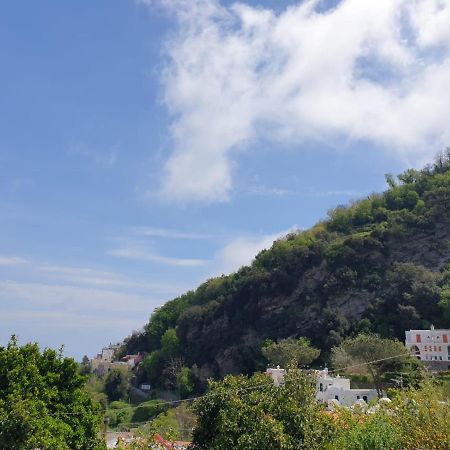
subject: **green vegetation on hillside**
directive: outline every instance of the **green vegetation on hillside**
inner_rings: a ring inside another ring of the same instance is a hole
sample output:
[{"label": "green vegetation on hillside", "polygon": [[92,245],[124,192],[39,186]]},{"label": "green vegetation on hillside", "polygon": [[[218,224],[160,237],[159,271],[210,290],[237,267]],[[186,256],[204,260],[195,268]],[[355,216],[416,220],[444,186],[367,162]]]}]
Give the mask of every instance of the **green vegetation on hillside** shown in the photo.
[{"label": "green vegetation on hillside", "polygon": [[384,193],[371,195],[348,206],[339,206],[330,211],[328,218],[307,231],[291,233],[275,242],[271,248],[260,253],[250,267],[243,267],[235,273],[208,280],[197,289],[168,302],[154,312],[142,333],[136,333],[125,340],[123,352],[133,353],[138,351],[149,352],[139,370],[139,379],[151,382],[153,386],[181,389],[177,382],[178,373],[184,370],[185,396],[192,389],[198,391],[205,390],[208,377],[221,377],[229,373],[252,373],[265,367],[266,361],[261,351],[263,341],[305,337],[311,341],[312,346],[321,350],[322,361],[326,361],[333,346],[360,332],[375,333],[387,338],[404,339],[404,331],[411,328],[450,327],[450,150],[438,156],[436,163],[421,170],[408,170],[395,179],[390,175],[386,177],[389,187]]}]

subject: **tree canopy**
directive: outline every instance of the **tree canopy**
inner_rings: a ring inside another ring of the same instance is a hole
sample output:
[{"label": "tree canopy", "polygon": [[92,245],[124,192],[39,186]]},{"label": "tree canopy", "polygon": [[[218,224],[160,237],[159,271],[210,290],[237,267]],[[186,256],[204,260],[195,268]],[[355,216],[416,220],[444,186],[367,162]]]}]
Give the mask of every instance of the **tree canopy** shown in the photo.
[{"label": "tree canopy", "polygon": [[279,341],[275,343],[270,341],[262,347],[262,352],[269,362],[284,368],[291,366],[295,367],[304,366],[309,364],[318,358],[320,354],[320,350],[311,346],[309,340],[305,338],[294,339],[292,338],[287,338]]},{"label": "tree canopy", "polygon": [[124,399],[127,397],[129,389],[129,383],[130,375],[127,367],[123,368],[114,368],[108,372],[106,376],[105,381],[104,389],[109,401],[116,401]]},{"label": "tree canopy", "polygon": [[338,347],[334,347],[332,351],[332,365],[337,369],[344,368],[347,372],[362,373],[368,373],[372,379],[379,396],[382,397],[382,374],[388,370],[392,370],[401,366],[411,357],[403,344],[396,340],[380,338],[379,336],[370,334],[361,334],[353,338],[348,338],[341,343]]},{"label": "tree canopy", "polygon": [[33,450],[38,448],[48,450],[99,450],[105,448],[98,438],[99,428],[102,418],[99,405],[95,404],[84,389],[85,377],[79,374],[78,365],[73,359],[63,357],[61,353],[50,349],[40,350],[37,344],[30,343],[20,347],[14,336],[6,347],[0,347],[0,448],[11,450]]},{"label": "tree canopy", "polygon": [[195,402],[193,409],[197,416],[197,425],[193,433],[192,450],[258,450],[262,449],[281,450],[316,450],[323,449],[329,435],[329,419],[321,412],[321,408],[316,401],[313,385],[299,370],[292,369],[286,374],[283,385],[276,387],[270,378],[263,374],[257,374],[250,378],[242,376],[229,376],[220,382],[210,382],[208,394]]}]

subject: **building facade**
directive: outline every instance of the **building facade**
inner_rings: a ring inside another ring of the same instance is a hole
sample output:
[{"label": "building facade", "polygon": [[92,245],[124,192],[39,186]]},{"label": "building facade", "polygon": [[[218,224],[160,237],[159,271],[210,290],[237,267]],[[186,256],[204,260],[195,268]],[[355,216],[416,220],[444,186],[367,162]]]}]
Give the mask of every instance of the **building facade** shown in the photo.
[{"label": "building facade", "polygon": [[[326,368],[323,370],[315,372],[316,384],[316,399],[321,402],[329,405],[336,402],[344,406],[349,407],[359,402],[363,401],[367,403],[377,398],[377,391],[374,389],[352,389],[350,383],[350,379],[337,376],[331,376]],[[278,366],[276,369],[267,369],[266,374],[270,376],[273,380],[275,385],[278,386],[282,383],[286,372]]]},{"label": "building facade", "polygon": [[114,361],[115,352],[117,351],[120,346],[111,344],[108,346],[103,348],[101,353],[97,354],[95,358],[91,360],[92,371],[98,375],[101,376],[105,375],[107,372],[115,368],[120,368],[124,367],[127,368],[128,366],[126,362],[122,362]]},{"label": "building facade", "polygon": [[450,329],[435,329],[432,325],[429,330],[410,330],[405,332],[405,345],[410,352],[423,362],[428,367],[432,370],[450,370]]},{"label": "building facade", "polygon": [[338,376],[331,376],[329,373],[327,368],[323,370],[316,372],[316,399],[327,404],[334,401],[338,401],[342,406],[351,406],[361,400],[367,403],[377,398],[377,391],[374,389],[352,389],[350,383],[350,379]]}]

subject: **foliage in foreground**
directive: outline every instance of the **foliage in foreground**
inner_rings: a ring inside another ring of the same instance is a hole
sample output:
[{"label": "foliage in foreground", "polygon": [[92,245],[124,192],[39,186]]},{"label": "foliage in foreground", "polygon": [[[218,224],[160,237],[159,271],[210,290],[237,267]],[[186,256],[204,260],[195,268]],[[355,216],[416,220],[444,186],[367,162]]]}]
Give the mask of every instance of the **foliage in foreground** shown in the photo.
[{"label": "foliage in foreground", "polygon": [[280,450],[323,449],[330,436],[331,420],[322,413],[322,407],[315,401],[315,393],[310,381],[297,369],[292,369],[286,375],[284,384],[277,388],[265,374],[257,374],[250,378],[229,376],[220,382],[211,381],[209,393],[194,404],[193,409],[197,416],[198,424],[193,433],[193,450],[253,450],[267,449]]},{"label": "foliage in foreground", "polygon": [[[304,449],[339,450],[412,450],[421,449],[448,450],[450,446],[449,424],[450,420],[450,403],[444,401],[442,386],[428,380],[420,389],[411,388],[392,392],[392,402],[384,402],[374,408],[360,407],[351,410],[343,408],[329,415],[315,400],[313,384],[296,368],[286,375],[285,384],[277,388],[266,375],[258,374],[251,378],[230,376],[219,382],[211,382],[209,393],[194,403],[193,409],[197,416],[197,424],[193,434],[192,450],[300,450]],[[122,447],[128,450],[148,449],[149,441],[141,441]],[[150,426],[151,432],[156,432],[154,427]]]},{"label": "foliage in foreground", "polygon": [[45,450],[96,450],[105,448],[98,438],[99,426],[102,418],[99,406],[93,402],[84,388],[85,378],[79,374],[77,362],[70,358],[64,358],[61,354],[47,348],[42,353],[37,344],[29,344],[19,347],[14,336],[6,348],[0,346],[0,448],[11,450],[32,450],[38,448]]},{"label": "foliage in foreground", "polygon": [[335,424],[335,436],[325,450],[410,450],[421,449],[448,450],[450,446],[449,424],[450,420],[450,404],[441,400],[439,387],[428,381],[421,389],[410,389],[399,391],[390,404],[385,404],[374,414],[368,414],[363,411],[358,413],[341,410]]},{"label": "foliage in foreground", "polygon": [[423,449],[446,450],[450,449],[450,403],[443,401],[440,387],[428,380],[422,388],[396,391],[391,403],[382,403],[375,411],[365,408],[352,411],[344,408],[330,415],[315,400],[314,387],[300,371],[291,369],[286,376],[284,385],[277,388],[263,375],[257,375],[249,379],[244,377],[228,377],[222,382],[212,382],[209,394],[195,403],[194,409],[198,417],[198,426],[194,431],[193,450],[225,450],[229,449],[244,450],[260,449],[283,450],[319,449],[334,450],[404,450]]}]

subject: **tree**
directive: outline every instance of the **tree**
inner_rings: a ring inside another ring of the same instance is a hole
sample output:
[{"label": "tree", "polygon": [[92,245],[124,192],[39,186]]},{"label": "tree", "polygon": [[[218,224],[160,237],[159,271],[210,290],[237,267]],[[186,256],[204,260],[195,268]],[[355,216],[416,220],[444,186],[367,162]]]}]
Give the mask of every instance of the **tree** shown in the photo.
[{"label": "tree", "polygon": [[90,360],[87,355],[84,355],[84,356],[80,365],[80,373],[83,375],[88,375],[92,373],[92,366]]},{"label": "tree", "polygon": [[344,340],[339,346],[332,349],[332,364],[334,368],[339,369],[344,368],[346,372],[355,373],[368,373],[371,377],[379,397],[382,397],[382,374],[389,370],[394,370],[403,364],[411,358],[407,350],[400,341],[381,338],[376,335],[370,334],[359,334],[357,337]]},{"label": "tree", "polygon": [[322,413],[321,407],[315,399],[315,392],[312,384],[298,369],[292,369],[286,374],[283,385],[277,387],[263,374],[257,374],[250,378],[242,376],[228,376],[221,382],[210,381],[209,393],[195,402],[192,408],[197,416],[197,424],[193,432],[192,450],[257,450],[261,449],[282,450],[321,450],[329,437],[329,418]]},{"label": "tree", "polygon": [[190,394],[191,394],[194,388],[194,384],[192,380],[192,373],[188,367],[182,367],[176,376],[177,386],[181,398],[184,398]]},{"label": "tree", "polygon": [[440,295],[440,299],[438,304],[442,312],[442,314],[444,326],[449,325],[450,327],[450,286],[446,285],[442,290]]},{"label": "tree", "polygon": [[161,375],[164,368],[164,360],[162,354],[160,350],[155,350],[146,356],[138,367],[139,373],[139,379],[142,381],[149,382],[153,385],[161,385],[160,380]]},{"label": "tree", "polygon": [[298,339],[289,338],[279,341],[275,343],[271,342],[262,347],[262,352],[266,359],[273,364],[279,365],[285,368],[289,366],[297,367],[306,365],[317,359],[320,354],[320,350],[311,346],[309,340],[303,337]]},{"label": "tree", "polygon": [[162,354],[166,359],[174,357],[179,353],[179,341],[176,332],[175,328],[170,328],[166,330],[161,339],[161,348]]},{"label": "tree", "polygon": [[108,397],[109,401],[116,401],[124,399],[127,396],[129,387],[129,373],[127,368],[122,369],[114,368],[108,372],[105,381],[105,392]]},{"label": "tree", "polygon": [[73,359],[63,357],[62,354],[48,348],[41,352],[38,345],[32,343],[19,347],[14,335],[6,347],[0,347],[0,448],[11,450],[32,450],[38,448],[52,450],[67,450],[71,449],[96,450],[103,449],[104,445],[98,439],[99,428],[102,417],[99,406],[92,400],[84,389],[85,378],[78,373],[78,365]]}]

